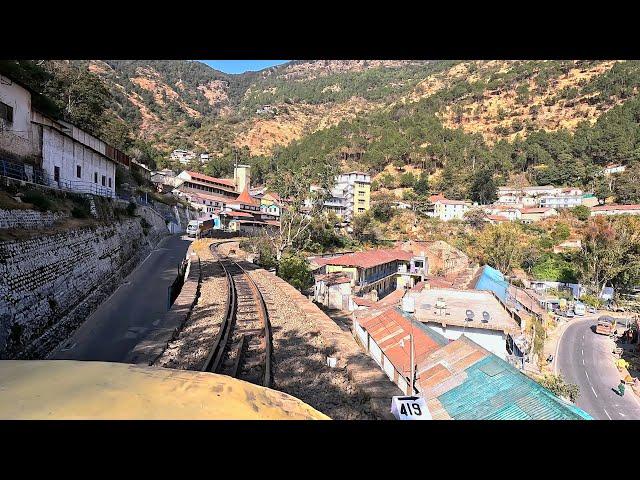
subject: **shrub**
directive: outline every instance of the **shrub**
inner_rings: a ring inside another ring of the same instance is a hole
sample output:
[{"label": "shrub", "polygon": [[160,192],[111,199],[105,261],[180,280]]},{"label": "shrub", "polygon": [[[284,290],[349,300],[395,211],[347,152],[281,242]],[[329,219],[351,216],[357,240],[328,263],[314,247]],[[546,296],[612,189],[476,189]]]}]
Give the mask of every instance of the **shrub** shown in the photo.
[{"label": "shrub", "polygon": [[566,383],[561,375],[546,375],[538,382],[557,396],[569,398],[571,402],[575,403],[579,395],[579,388],[577,385]]},{"label": "shrub", "polygon": [[71,212],[71,216],[74,218],[78,218],[80,219],[87,218],[90,216],[90,212],[88,209],[84,208],[81,206],[75,205],[77,206],[74,206]]},{"label": "shrub", "polygon": [[126,211],[129,216],[134,216],[136,211],[136,204],[133,202],[129,202],[128,207],[127,205]]},{"label": "shrub", "polygon": [[313,285],[314,280],[305,258],[299,255],[287,255],[281,259],[278,271],[279,276],[297,289],[301,291],[306,289]]},{"label": "shrub", "polygon": [[22,200],[25,202],[30,203],[35,206],[38,210],[43,211],[51,210],[53,205],[50,199],[46,197],[43,193],[37,190],[29,190],[24,193]]}]

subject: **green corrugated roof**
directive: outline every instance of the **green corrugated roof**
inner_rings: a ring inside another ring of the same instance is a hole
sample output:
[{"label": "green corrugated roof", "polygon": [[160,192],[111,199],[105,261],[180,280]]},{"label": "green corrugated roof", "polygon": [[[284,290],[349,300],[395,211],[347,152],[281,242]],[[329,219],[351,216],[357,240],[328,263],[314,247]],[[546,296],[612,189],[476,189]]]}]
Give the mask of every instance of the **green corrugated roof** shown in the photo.
[{"label": "green corrugated roof", "polygon": [[437,397],[451,418],[455,419],[474,420],[565,420],[592,419],[589,415],[572,404],[564,401],[505,361],[495,355],[491,354],[465,370],[467,377],[462,384]]}]

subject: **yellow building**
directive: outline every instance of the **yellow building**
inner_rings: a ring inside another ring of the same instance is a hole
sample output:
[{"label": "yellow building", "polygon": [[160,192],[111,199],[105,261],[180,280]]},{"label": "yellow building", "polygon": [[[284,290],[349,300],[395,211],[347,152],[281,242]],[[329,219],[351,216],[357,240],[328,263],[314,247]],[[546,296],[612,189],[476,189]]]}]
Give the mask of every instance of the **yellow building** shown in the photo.
[{"label": "yellow building", "polygon": [[327,208],[335,212],[345,220],[349,222],[353,219],[354,215],[361,214],[370,209],[370,192],[371,178],[369,174],[362,172],[355,171],[341,174],[336,177],[336,183],[331,192],[332,197],[324,204]]}]

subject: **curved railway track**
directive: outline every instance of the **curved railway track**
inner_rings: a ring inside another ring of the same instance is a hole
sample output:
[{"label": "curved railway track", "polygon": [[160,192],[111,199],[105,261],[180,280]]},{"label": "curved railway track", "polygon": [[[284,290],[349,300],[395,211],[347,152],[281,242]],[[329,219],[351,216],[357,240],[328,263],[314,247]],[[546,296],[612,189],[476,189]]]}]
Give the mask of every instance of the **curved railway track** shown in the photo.
[{"label": "curved railway track", "polygon": [[271,387],[272,334],[266,304],[256,284],[246,271],[236,262],[227,256],[221,254],[217,249],[219,245],[233,241],[211,244],[212,253],[216,254],[227,277],[228,285],[228,293],[225,318],[217,335],[212,348],[203,366],[202,371],[224,374],[267,387]]}]

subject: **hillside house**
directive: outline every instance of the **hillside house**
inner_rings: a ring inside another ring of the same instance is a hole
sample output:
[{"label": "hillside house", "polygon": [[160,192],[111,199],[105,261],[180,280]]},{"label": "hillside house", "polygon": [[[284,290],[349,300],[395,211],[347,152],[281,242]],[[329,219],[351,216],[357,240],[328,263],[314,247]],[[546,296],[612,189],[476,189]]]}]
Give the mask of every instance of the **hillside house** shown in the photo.
[{"label": "hillside house", "polygon": [[534,208],[524,208],[520,209],[521,214],[519,219],[524,223],[532,223],[540,221],[558,215],[558,211],[553,208],[543,207],[538,207]]},{"label": "hillside house", "polygon": [[604,176],[608,176],[614,174],[618,174],[623,172],[627,169],[624,165],[618,164],[608,164],[603,170],[603,174]]},{"label": "hillside house", "polygon": [[507,336],[520,334],[520,326],[503,304],[490,292],[485,291],[430,288],[414,294],[415,302],[415,318],[448,339],[454,340],[465,334],[477,343],[501,358],[506,358],[508,354],[507,347]]},{"label": "hillside house", "polygon": [[363,295],[371,292],[380,297],[397,288],[411,288],[419,281],[423,280],[427,267],[426,257],[416,256],[410,252],[397,249],[378,249],[361,252],[353,253],[327,258],[315,258],[314,263],[320,267],[318,272],[327,274],[340,272],[349,277],[351,281],[352,293],[356,295]]},{"label": "hillside house", "polygon": [[598,206],[591,208],[591,216],[607,215],[640,215],[640,205],[636,204],[627,205],[617,204],[610,204],[608,205],[604,205]]},{"label": "hillside house", "polygon": [[461,220],[464,218],[464,214],[469,210],[471,206],[468,202],[448,199],[441,195],[432,195],[429,199],[432,205],[432,212],[430,212],[431,216],[438,218],[443,221],[456,220]]},{"label": "hillside house", "polygon": [[181,193],[192,193],[203,192],[233,199],[238,198],[234,181],[229,179],[222,179],[195,172],[185,170],[178,175],[178,178],[181,182],[178,188]]}]

